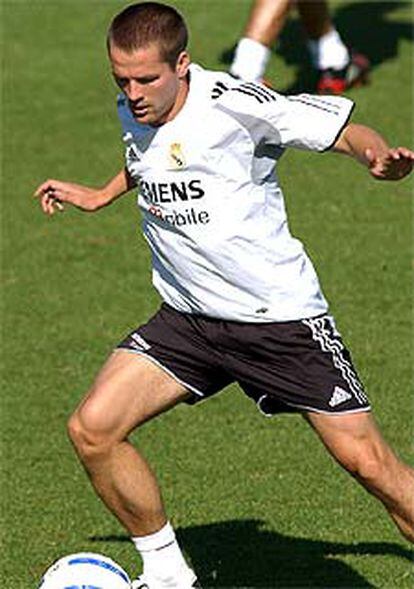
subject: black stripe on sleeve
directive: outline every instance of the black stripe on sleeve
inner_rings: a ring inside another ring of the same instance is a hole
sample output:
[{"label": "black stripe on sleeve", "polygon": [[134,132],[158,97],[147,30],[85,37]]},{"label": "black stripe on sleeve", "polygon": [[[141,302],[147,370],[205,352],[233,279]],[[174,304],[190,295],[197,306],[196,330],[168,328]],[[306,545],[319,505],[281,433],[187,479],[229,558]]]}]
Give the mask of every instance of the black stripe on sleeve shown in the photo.
[{"label": "black stripe on sleeve", "polygon": [[322,110],[331,114],[338,116],[340,113],[339,107],[335,107],[334,105],[329,105],[329,108],[325,106],[322,106],[322,104],[319,104],[303,97],[287,97],[288,100],[292,102],[299,102],[317,109]]},{"label": "black stripe on sleeve", "polygon": [[267,101],[276,101],[276,94],[271,91],[271,90],[264,87],[260,85],[250,82],[243,84],[242,88],[243,87],[245,87],[251,89],[255,91],[262,96],[266,98]]},{"label": "black stripe on sleeve", "polygon": [[219,81],[218,80],[213,88],[211,95],[212,98],[215,99],[219,98],[222,94],[228,90],[228,88],[223,82]]},{"label": "black stripe on sleeve", "polygon": [[299,95],[299,97],[303,97],[314,102],[318,104],[319,103],[322,105],[335,109],[339,109],[341,107],[335,102],[330,101],[325,97],[321,98],[323,97],[316,95],[308,94],[302,95]]},{"label": "black stripe on sleeve", "polygon": [[266,99],[260,95],[253,91],[248,89],[243,86],[239,86],[241,87],[236,87],[231,89],[231,91],[243,93],[244,94],[252,97],[256,99],[258,102],[263,103],[269,100],[267,99]]}]

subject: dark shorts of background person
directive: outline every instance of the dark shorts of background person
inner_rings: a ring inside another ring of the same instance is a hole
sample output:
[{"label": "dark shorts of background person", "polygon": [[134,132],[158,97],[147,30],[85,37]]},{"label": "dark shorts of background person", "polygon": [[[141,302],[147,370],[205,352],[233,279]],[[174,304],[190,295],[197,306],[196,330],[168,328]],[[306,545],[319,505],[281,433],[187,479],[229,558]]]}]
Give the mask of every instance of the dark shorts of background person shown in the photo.
[{"label": "dark shorts of background person", "polygon": [[333,318],[327,314],[313,318],[295,321],[264,323],[246,323],[216,319],[194,314],[181,313],[164,303],[159,310],[149,321],[132,332],[119,344],[118,348],[145,355],[187,388],[191,394],[187,402],[191,404],[213,395],[231,383],[237,382],[245,393],[256,402],[262,413],[269,416],[277,413],[310,411],[334,414],[352,413],[370,410],[369,402],[353,365],[351,357],[335,327]]}]

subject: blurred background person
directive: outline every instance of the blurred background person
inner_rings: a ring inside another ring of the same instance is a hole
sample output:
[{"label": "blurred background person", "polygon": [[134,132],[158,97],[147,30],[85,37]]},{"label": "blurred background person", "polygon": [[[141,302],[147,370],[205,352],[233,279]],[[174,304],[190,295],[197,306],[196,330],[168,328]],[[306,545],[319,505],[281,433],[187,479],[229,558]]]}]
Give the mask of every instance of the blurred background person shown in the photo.
[{"label": "blurred background person", "polygon": [[354,52],[345,44],[333,23],[326,0],[267,0],[254,0],[242,38],[238,41],[230,68],[230,74],[249,81],[262,81],[271,53],[271,48],[280,35],[291,9],[296,6],[304,28],[312,65],[317,72],[316,90],[320,93],[341,93],[349,88],[366,83],[370,65],[367,56]]}]

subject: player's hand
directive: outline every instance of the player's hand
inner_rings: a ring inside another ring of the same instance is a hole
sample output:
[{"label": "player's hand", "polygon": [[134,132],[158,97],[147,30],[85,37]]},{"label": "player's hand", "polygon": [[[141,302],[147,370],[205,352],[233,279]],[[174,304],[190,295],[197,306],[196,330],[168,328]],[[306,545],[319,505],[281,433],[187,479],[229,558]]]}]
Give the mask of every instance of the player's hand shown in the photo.
[{"label": "player's hand", "polygon": [[365,155],[371,175],[375,178],[381,180],[399,180],[405,177],[412,171],[414,164],[414,152],[404,147],[390,148],[385,154],[376,155],[373,149],[369,148],[365,150]]},{"label": "player's hand", "polygon": [[49,179],[38,187],[34,194],[35,197],[39,199],[42,209],[45,214],[52,215],[57,211],[62,212],[64,209],[64,203],[68,203],[84,211],[93,211],[101,207],[100,198],[100,190],[91,188],[85,186],[53,179]]}]

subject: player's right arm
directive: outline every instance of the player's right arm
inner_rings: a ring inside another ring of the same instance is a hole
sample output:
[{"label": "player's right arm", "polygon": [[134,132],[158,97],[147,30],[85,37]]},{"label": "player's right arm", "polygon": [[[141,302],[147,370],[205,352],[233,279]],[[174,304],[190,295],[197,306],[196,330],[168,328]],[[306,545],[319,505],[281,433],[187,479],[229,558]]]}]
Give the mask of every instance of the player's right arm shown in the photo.
[{"label": "player's right arm", "polygon": [[41,184],[33,195],[39,199],[42,209],[45,214],[52,215],[57,211],[63,211],[65,202],[83,211],[92,212],[96,211],[108,205],[122,195],[129,191],[134,186],[134,182],[124,167],[119,173],[102,187],[98,188],[92,188],[82,185],[53,179],[49,179]]}]

